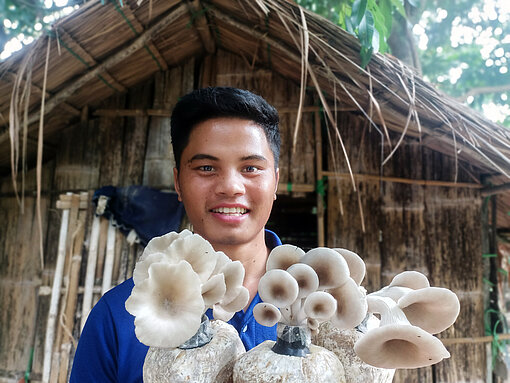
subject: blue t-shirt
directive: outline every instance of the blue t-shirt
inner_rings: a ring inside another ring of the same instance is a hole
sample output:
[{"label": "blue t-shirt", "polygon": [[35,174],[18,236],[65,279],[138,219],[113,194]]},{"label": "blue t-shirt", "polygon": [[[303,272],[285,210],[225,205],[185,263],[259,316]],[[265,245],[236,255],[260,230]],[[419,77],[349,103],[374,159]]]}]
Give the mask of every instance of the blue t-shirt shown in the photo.
[{"label": "blue t-shirt", "polygon": [[[70,383],[105,383],[109,382],[138,383],[142,382],[143,366],[148,347],[138,341],[135,335],[134,317],[125,310],[125,302],[130,295],[134,284],[132,279],[129,279],[107,292],[98,302],[91,311],[82,332],[75,355],[70,379]],[[266,327],[257,323],[253,316],[253,307],[262,300],[257,293],[246,312],[240,311],[228,322],[235,327],[247,350],[252,348],[266,340],[276,340],[276,327]],[[281,244],[280,239],[272,232],[266,229],[265,238],[267,247],[271,249]],[[211,313],[207,312],[208,316],[211,317]]]}]

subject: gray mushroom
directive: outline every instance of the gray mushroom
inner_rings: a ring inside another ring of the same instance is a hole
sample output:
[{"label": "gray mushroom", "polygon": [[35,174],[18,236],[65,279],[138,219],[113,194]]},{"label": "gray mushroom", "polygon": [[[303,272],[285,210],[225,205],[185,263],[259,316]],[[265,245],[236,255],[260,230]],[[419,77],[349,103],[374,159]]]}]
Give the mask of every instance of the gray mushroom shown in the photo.
[{"label": "gray mushroom", "polygon": [[346,282],[349,277],[349,269],[346,261],[339,253],[332,249],[321,247],[309,250],[302,258],[300,262],[307,264],[313,268],[317,274],[319,279],[319,289],[331,289],[340,286]]},{"label": "gray mushroom", "polygon": [[305,313],[308,318],[313,318],[318,320],[323,321],[327,320],[333,316],[336,310],[337,303],[335,299],[332,295],[326,292],[320,291],[316,291],[307,296],[304,302],[303,307]]},{"label": "gray mushroom", "polygon": [[339,329],[346,329],[353,328],[361,323],[365,317],[367,312],[367,301],[364,289],[360,288],[352,278],[348,278],[346,282],[341,286],[327,291],[336,299],[336,312],[330,320],[333,325]]},{"label": "gray mushroom", "polygon": [[428,366],[439,362],[450,355],[440,340],[429,333],[416,326],[411,325],[402,311],[392,299],[387,297],[369,296],[367,299],[369,311],[381,315],[380,327],[369,331],[355,343],[354,349],[357,355],[365,362],[376,367],[385,368],[418,368]]},{"label": "gray mushroom", "polygon": [[258,289],[259,294],[262,300],[268,303],[270,303],[280,308],[290,306],[297,298],[299,290],[299,287],[297,282],[287,271],[278,269],[273,269],[266,272],[261,278],[259,282]]},{"label": "gray mushroom", "polygon": [[281,314],[277,307],[269,303],[261,302],[254,306],[253,314],[257,322],[264,326],[271,327],[280,321],[281,317]]},{"label": "gray mushroom", "polygon": [[460,310],[460,303],[456,294],[445,288],[431,287],[411,291],[398,299],[398,305],[403,311],[410,323],[421,328],[430,333],[436,334],[446,329],[452,325],[458,317]]},{"label": "gray mushroom", "polygon": [[301,257],[306,253],[300,248],[289,244],[285,244],[280,246],[275,247],[270,253],[267,260],[266,265],[266,271],[274,269],[278,269],[287,270],[291,265],[300,262]]},{"label": "gray mushroom", "polygon": [[347,263],[350,272],[350,276],[359,286],[364,279],[366,272],[366,266],[364,262],[359,255],[349,250],[341,248],[335,248],[333,249],[343,256]]},{"label": "gray mushroom", "polygon": [[290,266],[287,270],[288,273],[293,276],[296,280],[299,287],[298,298],[303,298],[316,291],[319,285],[319,279],[316,273],[312,267],[306,264],[302,263],[297,263]]}]

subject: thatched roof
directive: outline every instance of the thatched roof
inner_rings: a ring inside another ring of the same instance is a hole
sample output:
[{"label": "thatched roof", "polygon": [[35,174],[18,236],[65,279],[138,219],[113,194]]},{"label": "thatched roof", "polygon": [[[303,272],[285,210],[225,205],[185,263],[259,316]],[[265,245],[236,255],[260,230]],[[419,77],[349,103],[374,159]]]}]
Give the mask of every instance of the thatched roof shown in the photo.
[{"label": "thatched roof", "polygon": [[[93,107],[116,92],[122,92],[150,77],[156,72],[181,63],[193,56],[211,53],[220,47],[245,57],[248,62],[267,67],[298,83],[305,79],[302,68],[308,68],[306,82],[316,88],[330,107],[360,113],[372,121],[385,140],[389,140],[392,131],[392,147],[397,146],[401,137],[417,138],[425,146],[465,161],[485,173],[510,176],[510,132],[434,88],[416,75],[414,71],[390,56],[376,55],[365,71],[359,67],[359,44],[353,37],[332,23],[285,0],[145,0],[138,6],[136,0],[125,0],[123,4],[91,0],[75,12],[54,25],[51,35],[39,39],[32,47],[10,58],[0,65],[0,173],[9,174],[11,159],[9,120],[12,129],[22,131],[25,106],[28,125],[28,157],[35,157],[42,94],[45,86],[44,127],[45,142],[50,143],[55,134],[79,118],[81,109],[88,105]],[[23,98],[26,90],[32,94],[27,105]],[[47,82],[44,73],[47,56],[48,60]],[[22,145],[13,139],[14,147]]]}]

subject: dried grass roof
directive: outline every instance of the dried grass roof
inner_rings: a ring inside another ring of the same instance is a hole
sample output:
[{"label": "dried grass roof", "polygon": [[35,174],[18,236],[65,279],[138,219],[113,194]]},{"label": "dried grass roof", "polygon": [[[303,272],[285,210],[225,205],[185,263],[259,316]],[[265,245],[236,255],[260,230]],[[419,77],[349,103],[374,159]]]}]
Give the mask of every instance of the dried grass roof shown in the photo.
[{"label": "dried grass roof", "polygon": [[[135,0],[125,0],[122,7],[117,3],[91,0],[75,12],[54,25],[51,35],[42,37],[30,48],[10,58],[0,65],[0,173],[6,174],[11,168],[11,145],[19,152],[25,112],[28,139],[27,156],[35,156],[37,132],[43,92],[45,87],[44,136],[46,141],[78,118],[83,107],[96,105],[116,92],[122,92],[148,78],[156,72],[181,63],[194,56],[210,53],[219,47],[243,56],[250,62],[267,67],[294,81],[312,85],[318,90],[331,123],[335,117],[328,108],[335,107],[360,113],[370,120],[383,137],[389,140],[390,136],[419,138],[423,145],[465,161],[487,173],[503,175],[506,180],[510,175],[510,132],[457,101],[445,95],[417,76],[415,72],[390,56],[376,55],[365,70],[359,67],[359,44],[353,37],[332,23],[285,0],[144,0],[139,7]],[[47,56],[48,66],[46,82],[44,72]],[[401,141],[392,139],[393,148]],[[26,93],[31,95],[27,103]]]}]

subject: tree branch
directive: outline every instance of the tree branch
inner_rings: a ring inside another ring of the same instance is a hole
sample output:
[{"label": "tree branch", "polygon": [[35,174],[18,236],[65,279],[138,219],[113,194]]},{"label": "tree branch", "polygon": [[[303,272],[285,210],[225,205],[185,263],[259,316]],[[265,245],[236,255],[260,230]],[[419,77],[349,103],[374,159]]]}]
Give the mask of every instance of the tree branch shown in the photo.
[{"label": "tree branch", "polygon": [[486,94],[503,92],[510,91],[510,83],[506,84],[494,86],[484,86],[470,89],[470,90],[460,97],[457,99],[461,102],[465,102],[466,101],[468,97],[482,94]]}]

